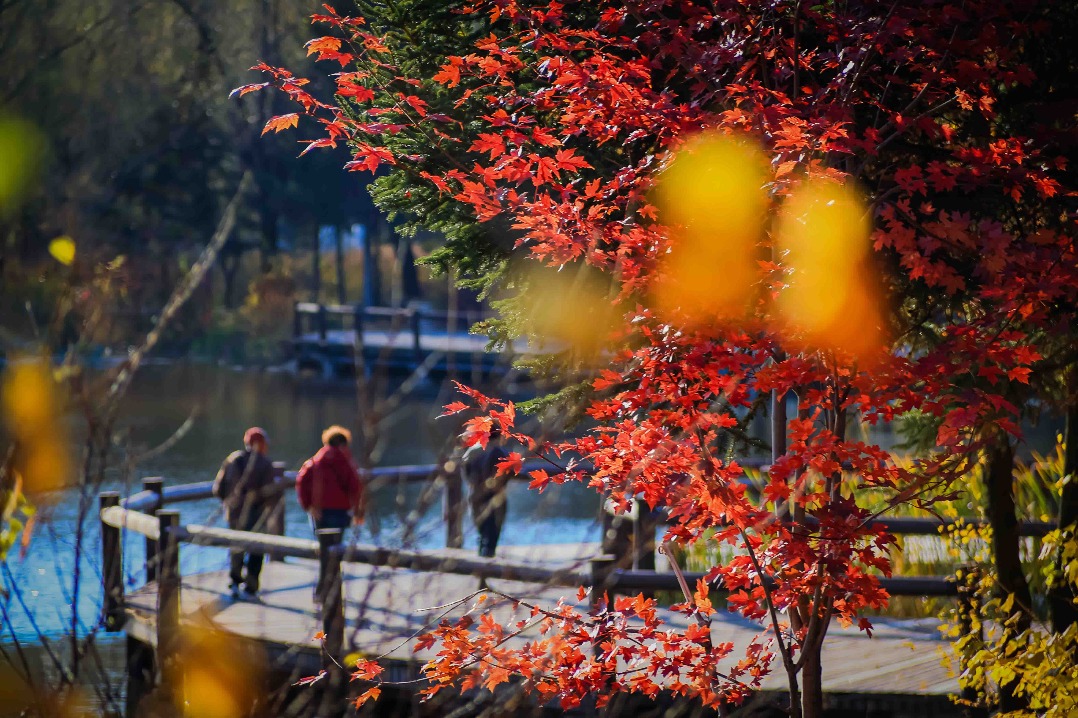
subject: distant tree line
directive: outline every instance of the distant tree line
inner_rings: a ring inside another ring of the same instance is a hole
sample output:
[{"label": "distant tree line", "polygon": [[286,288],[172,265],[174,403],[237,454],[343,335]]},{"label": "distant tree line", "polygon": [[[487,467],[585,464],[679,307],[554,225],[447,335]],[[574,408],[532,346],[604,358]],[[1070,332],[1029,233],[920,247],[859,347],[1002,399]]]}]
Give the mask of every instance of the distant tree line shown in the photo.
[{"label": "distant tree line", "polygon": [[249,170],[255,181],[219,262],[217,298],[227,307],[242,303],[246,290],[237,280],[241,256],[255,252],[262,274],[279,270],[282,250],[317,248],[318,227],[364,224],[368,237],[385,242],[393,232],[368,197],[363,176],[337,171],[349,159],[346,153],[312,153],[296,160],[303,146],[295,135],[260,136],[267,119],[283,111],[285,100],[269,93],[229,99],[228,90],[248,80],[253,57],[302,68],[310,15],[319,3],[261,0],[0,0],[0,116],[19,116],[41,131],[43,151],[34,158],[39,170],[33,188],[15,212],[0,215],[0,269],[9,305],[21,306],[30,295],[17,289],[31,267],[46,266],[48,242],[59,234],[73,237],[80,255],[98,261],[123,254],[128,272],[127,291],[133,306],[150,308],[161,305],[196,250],[206,242],[242,174]]}]

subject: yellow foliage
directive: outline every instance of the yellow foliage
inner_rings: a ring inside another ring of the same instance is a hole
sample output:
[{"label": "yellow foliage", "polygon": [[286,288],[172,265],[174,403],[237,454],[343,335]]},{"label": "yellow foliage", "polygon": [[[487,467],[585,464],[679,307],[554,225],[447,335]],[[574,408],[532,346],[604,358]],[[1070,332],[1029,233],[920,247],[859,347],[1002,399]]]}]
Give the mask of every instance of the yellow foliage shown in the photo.
[{"label": "yellow foliage", "polygon": [[722,135],[704,134],[685,144],[659,178],[654,197],[661,222],[670,230],[671,250],[664,260],[652,288],[654,303],[659,312],[673,320],[685,320],[694,325],[708,325],[716,320],[743,316],[749,307],[759,276],[757,260],[769,203],[766,186],[769,179],[768,163],[761,151],[748,142]]},{"label": "yellow foliage", "polygon": [[880,280],[872,270],[870,251],[871,226],[865,201],[850,187],[828,180],[808,180],[795,189],[784,205],[777,228],[777,239],[784,264],[790,267],[789,280],[777,299],[783,320],[809,347],[833,349],[864,359],[879,351],[884,341],[882,316],[880,310]]},{"label": "yellow foliage", "polygon": [[181,639],[178,668],[183,674],[183,715],[193,718],[240,718],[249,714],[251,708],[264,693],[267,664],[265,654],[257,644],[218,630],[207,622],[185,627]]},{"label": "yellow foliage", "polygon": [[15,360],[6,369],[0,382],[0,415],[14,438],[17,446],[15,470],[22,478],[23,490],[27,493],[53,491],[66,485],[72,480],[72,468],[68,451],[67,433],[63,421],[58,388],[53,378],[51,365],[45,360]]},{"label": "yellow foliage", "polygon": [[64,235],[55,238],[49,242],[48,249],[50,255],[62,264],[67,265],[71,265],[74,261],[76,253],[76,246],[74,241],[70,236]]},{"label": "yellow foliage", "polygon": [[10,117],[0,117],[0,216],[8,215],[22,202],[29,188],[36,181],[41,162],[41,157],[44,147],[43,138],[36,128],[22,120]]},{"label": "yellow foliage", "polygon": [[560,270],[543,267],[529,272],[523,297],[527,312],[524,318],[526,332],[543,344],[560,346],[584,355],[593,355],[601,349],[617,325],[617,311],[609,294],[609,283],[582,267],[567,267]]}]

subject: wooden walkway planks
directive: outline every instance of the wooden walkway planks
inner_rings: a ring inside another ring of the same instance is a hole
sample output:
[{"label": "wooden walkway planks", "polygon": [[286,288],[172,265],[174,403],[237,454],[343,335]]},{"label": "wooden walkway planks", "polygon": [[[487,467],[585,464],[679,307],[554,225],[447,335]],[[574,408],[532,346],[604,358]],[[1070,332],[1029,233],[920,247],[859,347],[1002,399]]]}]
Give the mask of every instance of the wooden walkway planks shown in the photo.
[{"label": "wooden walkway planks", "polygon": [[[415,634],[438,620],[444,610],[431,610],[472,594],[479,585],[475,577],[347,564],[343,565],[346,606],[346,645],[367,657],[382,657],[394,681],[414,676],[417,664],[435,655],[433,649],[413,653]],[[320,647],[314,636],[322,628],[311,600],[317,574],[317,562],[293,558],[287,563],[269,562],[264,566],[262,598],[257,604],[229,599],[227,572],[221,571],[183,576],[181,609],[187,621],[199,616],[221,629],[262,643],[275,660],[293,662],[298,670],[312,672],[318,670]],[[824,685],[827,692],[927,695],[957,693],[958,685],[941,664],[942,651],[947,647],[930,622],[878,619],[872,639],[855,629],[832,626],[823,650]],[[150,584],[127,596],[128,633],[150,645],[155,641],[156,585]],[[535,562],[558,567],[576,565],[596,551],[594,545],[500,548],[502,557],[525,560],[539,550],[543,554]],[[575,598],[573,590],[491,579],[492,588],[551,607],[560,597]],[[712,623],[716,642],[731,641],[738,647],[744,646],[761,630],[759,626],[738,616],[722,613]],[[764,684],[766,690],[784,691],[787,684],[779,666]],[[515,619],[510,605],[495,606],[495,617],[504,624]],[[665,611],[669,623],[684,626],[685,617]],[[456,617],[473,606],[471,601],[448,614]]]}]

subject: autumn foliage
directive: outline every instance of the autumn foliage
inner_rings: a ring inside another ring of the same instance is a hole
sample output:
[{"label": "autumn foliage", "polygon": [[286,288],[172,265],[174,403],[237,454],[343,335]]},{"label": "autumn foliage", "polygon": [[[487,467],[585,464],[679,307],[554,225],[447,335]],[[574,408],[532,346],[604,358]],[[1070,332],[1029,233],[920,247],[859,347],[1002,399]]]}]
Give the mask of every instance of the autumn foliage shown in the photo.
[{"label": "autumn foliage", "polygon": [[[404,49],[358,19],[328,11],[314,18],[331,33],[307,45],[337,81],[334,100],[315,99],[288,70],[259,66],[272,85],[300,104],[299,131],[318,134],[306,148],[346,143],[355,154],[348,170],[391,169],[422,207],[449,204],[475,222],[508,229],[514,254],[568,276],[582,269],[602,277],[602,295],[618,319],[600,332],[606,367],[593,380],[588,414],[597,427],[582,437],[547,446],[516,432],[514,406],[469,390],[469,407],[483,411],[467,425],[468,441],[483,443],[493,421],[525,446],[565,469],[533,473],[533,487],[583,480],[624,508],[637,499],[669,513],[668,539],[687,545],[705,535],[737,547],[734,559],[711,570],[707,581],[728,591],[731,609],[772,625],[749,647],[712,642],[707,583],[681,606],[696,622],[682,632],[662,626],[649,599],[621,597],[586,614],[566,604],[515,627],[446,623],[425,640],[441,642],[441,653],[425,669],[433,692],[452,684],[495,686],[516,675],[541,695],[571,706],[594,694],[602,704],[614,691],[673,691],[715,705],[744,698],[775,663],[784,666],[793,696],[803,689],[807,715],[819,706],[819,649],[832,621],[870,626],[860,613],[888,601],[877,577],[889,574],[890,535],[872,525],[865,497],[885,495],[891,504],[932,502],[969,463],[988,427],[1015,435],[1019,408],[1009,397],[1036,370],[1042,338],[1068,331],[1078,293],[1078,265],[1071,222],[1059,206],[1065,162],[999,118],[1009,90],[1034,80],[1018,50],[1044,27],[1039,3],[677,1],[565,3],[493,0],[460,6],[461,21],[485,28],[473,45],[438,59],[430,77],[411,74],[396,63]],[[896,465],[885,451],[846,433],[851,421],[886,421],[915,409],[939,420],[935,451],[912,465]],[[793,394],[798,411],[772,439],[775,455],[760,492],[750,490],[735,456],[745,412]],[[504,648],[506,635],[526,629],[540,631],[523,651]],[[266,125],[275,131],[295,123],[287,114]]]}]

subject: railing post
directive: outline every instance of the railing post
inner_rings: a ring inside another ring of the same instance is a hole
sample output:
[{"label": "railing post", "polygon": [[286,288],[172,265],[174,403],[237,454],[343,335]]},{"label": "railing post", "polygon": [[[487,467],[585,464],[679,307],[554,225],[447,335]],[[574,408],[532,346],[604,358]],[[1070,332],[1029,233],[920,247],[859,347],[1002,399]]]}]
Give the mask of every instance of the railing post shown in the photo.
[{"label": "railing post", "polygon": [[175,698],[183,695],[182,668],[178,660],[180,637],[180,577],[178,536],[179,512],[175,510],[159,510],[158,517],[160,534],[157,614],[157,664],[161,670],[163,690]]},{"label": "railing post", "polygon": [[447,548],[463,548],[463,517],[464,513],[463,484],[459,465],[455,462],[446,462],[444,469],[445,491],[444,496],[445,502],[446,542]]},{"label": "railing post", "polygon": [[652,511],[642,499],[637,498],[638,508],[635,534],[634,539],[635,568],[643,570],[656,570],[656,534],[659,524],[659,518],[656,513]]},{"label": "railing post", "polygon": [[[283,536],[285,532],[285,510],[284,489],[281,484],[286,466],[285,462],[273,461],[274,488],[275,492],[268,502],[265,532],[274,535]],[[270,552],[267,557],[272,561],[284,561],[284,555],[277,552]]]},{"label": "railing post", "polygon": [[[145,541],[145,566],[147,583],[157,580],[158,570],[158,541],[146,536]],[[149,513],[156,516],[163,507],[163,477],[147,477],[142,480],[142,487],[144,491],[150,491],[156,494],[156,503]]]},{"label": "railing post", "polygon": [[601,553],[613,556],[620,568],[631,568],[633,564],[633,545],[635,529],[632,513],[616,513],[610,501],[606,500],[602,505],[602,533],[600,547]]},{"label": "railing post", "polygon": [[414,360],[417,367],[421,364],[423,359],[421,345],[421,328],[420,323],[421,315],[418,309],[412,308],[409,316],[413,338],[412,344]]},{"label": "railing post", "polygon": [[363,334],[365,308],[362,303],[358,303],[354,306],[353,315],[353,329],[355,336],[355,346],[362,347],[364,343]]},{"label": "railing post", "polygon": [[[103,619],[105,630],[111,632],[119,631],[123,627],[124,617],[124,600],[122,558],[122,543],[120,529],[108,524],[102,519],[101,526],[103,601]],[[99,506],[101,511],[120,504],[120,494],[115,491],[107,491],[99,493]]]},{"label": "railing post", "polygon": [[329,657],[339,661],[344,641],[344,621],[343,588],[341,573],[341,557],[340,547],[343,533],[341,529],[318,529],[317,534],[319,545],[319,571],[318,594],[322,604],[322,618],[327,667],[333,664]]},{"label": "railing post", "polygon": [[293,317],[293,338],[298,339],[302,337],[303,331],[303,314],[300,310],[299,306],[299,302],[293,302],[293,308],[294,312]]},{"label": "railing post", "polygon": [[142,705],[143,699],[152,692],[156,670],[155,670],[153,650],[151,646],[129,635],[126,640],[127,681],[124,718],[136,718],[150,714]]},{"label": "railing post", "polygon": [[338,715],[345,696],[346,686],[345,671],[340,668],[343,664],[344,626],[343,586],[341,572],[341,545],[343,533],[341,529],[320,529],[316,532],[319,543],[319,578],[318,595],[322,604],[323,668],[328,674],[321,697],[320,715]]},{"label": "railing post", "polygon": [[318,332],[321,343],[326,343],[328,328],[326,307],[319,302],[317,310]]},{"label": "railing post", "polygon": [[593,612],[599,610],[607,591],[612,585],[612,581],[617,562],[614,557],[606,555],[590,558],[589,564],[591,579],[590,608]]}]

